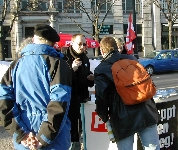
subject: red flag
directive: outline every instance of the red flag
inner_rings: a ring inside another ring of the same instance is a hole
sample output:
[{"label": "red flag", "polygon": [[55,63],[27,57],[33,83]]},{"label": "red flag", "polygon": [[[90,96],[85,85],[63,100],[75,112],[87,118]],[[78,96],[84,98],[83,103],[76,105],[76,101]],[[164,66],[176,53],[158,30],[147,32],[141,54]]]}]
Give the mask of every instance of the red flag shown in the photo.
[{"label": "red flag", "polygon": [[126,42],[125,47],[127,51],[127,54],[133,54],[133,46],[132,42],[136,37],[133,25],[132,19],[132,15],[131,12],[129,16],[128,27],[127,31]]}]

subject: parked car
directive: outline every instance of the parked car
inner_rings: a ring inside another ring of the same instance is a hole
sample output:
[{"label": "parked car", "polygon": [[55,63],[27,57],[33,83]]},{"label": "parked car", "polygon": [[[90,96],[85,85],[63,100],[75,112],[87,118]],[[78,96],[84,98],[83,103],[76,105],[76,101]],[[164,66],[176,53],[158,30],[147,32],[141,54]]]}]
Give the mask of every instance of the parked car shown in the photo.
[{"label": "parked car", "polygon": [[158,72],[173,71],[178,70],[178,50],[155,50],[148,53],[148,55],[146,57],[142,58],[139,59],[139,61],[146,69],[149,74],[152,74]]}]

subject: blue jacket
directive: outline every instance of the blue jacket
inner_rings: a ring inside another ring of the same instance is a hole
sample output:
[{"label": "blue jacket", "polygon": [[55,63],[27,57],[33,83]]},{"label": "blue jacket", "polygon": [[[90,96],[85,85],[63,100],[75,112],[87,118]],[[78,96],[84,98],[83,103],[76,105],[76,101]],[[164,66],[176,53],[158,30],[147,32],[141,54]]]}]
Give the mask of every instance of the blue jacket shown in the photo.
[{"label": "blue jacket", "polygon": [[47,45],[43,44],[28,44],[21,52],[22,57],[12,62],[9,68],[3,77],[0,83],[0,115],[1,119],[6,130],[11,134],[13,134],[14,148],[20,150],[27,149],[22,145],[20,143],[24,136],[30,132],[34,133],[43,146],[41,149],[48,150],[67,150],[70,146],[70,122],[67,116],[71,97],[72,69],[67,65],[66,61],[61,58],[62,54],[58,52],[53,48]]}]

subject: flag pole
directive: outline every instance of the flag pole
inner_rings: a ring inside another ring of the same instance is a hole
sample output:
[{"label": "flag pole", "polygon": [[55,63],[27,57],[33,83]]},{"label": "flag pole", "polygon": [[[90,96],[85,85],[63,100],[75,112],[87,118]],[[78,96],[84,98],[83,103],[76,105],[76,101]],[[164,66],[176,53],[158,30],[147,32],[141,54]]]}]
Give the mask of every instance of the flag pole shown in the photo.
[{"label": "flag pole", "polygon": [[133,41],[134,49],[134,56],[138,59],[139,58],[138,54],[138,50],[137,39],[137,30],[136,21],[136,17],[135,4],[135,0],[133,0],[132,2],[132,6],[133,10],[132,8],[133,13],[132,11],[133,17],[133,24],[135,32],[136,37]]}]

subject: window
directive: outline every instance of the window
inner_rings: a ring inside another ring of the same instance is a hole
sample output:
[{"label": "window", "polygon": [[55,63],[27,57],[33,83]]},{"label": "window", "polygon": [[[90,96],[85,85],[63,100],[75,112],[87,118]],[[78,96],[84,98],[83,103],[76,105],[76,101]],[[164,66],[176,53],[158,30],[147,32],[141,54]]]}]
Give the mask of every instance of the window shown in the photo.
[{"label": "window", "polygon": [[159,59],[170,59],[171,57],[171,52],[163,52],[162,54],[161,52]]},{"label": "window", "polygon": [[[4,48],[5,54],[5,58],[11,58],[12,57],[11,52],[11,41],[9,40],[7,40],[7,38],[6,39],[4,42]],[[3,26],[3,30],[2,34],[6,37],[7,37],[11,37],[10,32],[10,26]]]},{"label": "window", "polygon": [[64,6],[63,1],[59,1],[58,3],[57,1],[57,10],[61,13],[62,13],[64,8],[62,7]]},{"label": "window", "polygon": [[101,13],[106,13],[108,10],[109,8],[110,10],[108,11],[111,12],[112,11],[110,8],[111,6],[111,2],[105,2],[105,4],[104,2],[102,6],[101,4]]},{"label": "window", "polygon": [[0,0],[0,5],[3,5],[3,1],[5,0]]},{"label": "window", "polygon": [[[123,13],[128,13],[133,12],[133,8],[132,5],[133,5],[132,1],[128,0],[122,0]],[[135,0],[135,10],[137,14],[141,14],[142,9],[142,5],[141,0]]]},{"label": "window", "polygon": [[45,2],[41,2],[37,5],[40,5],[38,6],[41,11],[47,11],[48,9],[48,4]]},{"label": "window", "polygon": [[176,58],[178,58],[178,51],[174,50],[176,51],[173,51],[173,56]]},{"label": "window", "polygon": [[0,0],[0,8],[2,11],[3,7],[3,0]]},{"label": "window", "polygon": [[33,37],[34,35],[34,27],[25,27],[25,38],[29,37]]},{"label": "window", "polygon": [[132,1],[124,0],[122,0],[122,5],[124,13],[129,13],[133,11],[132,6]]},{"label": "window", "polygon": [[161,7],[161,9],[162,7],[165,12],[167,11],[167,3],[165,1],[167,0],[162,0],[160,1]]},{"label": "window", "polygon": [[27,10],[32,11],[47,11],[48,10],[48,6],[47,2],[35,1],[37,2],[35,2],[31,0],[22,0],[21,5],[22,5],[21,9],[23,10],[21,11],[29,11]]},{"label": "window", "polygon": [[72,2],[69,0],[59,0],[57,3],[57,10],[62,13],[62,12],[73,13],[80,13],[79,6],[80,8],[80,2]]},{"label": "window", "polygon": [[[9,13],[10,10],[10,1],[5,0],[7,1],[1,0],[0,1],[0,12],[2,12],[2,10],[6,9]],[[8,8],[4,8],[5,4],[7,7]]]},{"label": "window", "polygon": [[110,8],[113,2],[112,0],[111,1],[105,0],[99,0],[101,1],[96,0],[92,0],[91,3],[91,7],[95,12],[96,13],[98,11],[102,12],[100,13],[105,13],[109,10],[110,13],[112,13],[112,8]]},{"label": "window", "polygon": [[[168,5],[169,1],[167,0],[160,0],[161,8],[163,8],[163,11],[166,12],[168,11]],[[170,5],[172,10],[176,9],[175,13],[176,11],[177,13],[178,9],[176,5],[177,4],[177,0],[171,0]]]},{"label": "window", "polygon": [[27,5],[28,7],[28,0],[22,0],[21,5],[22,5],[21,10],[23,11],[27,11],[28,9]]}]

